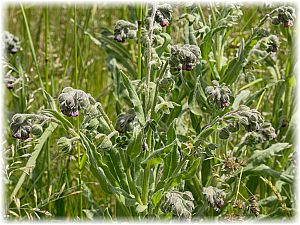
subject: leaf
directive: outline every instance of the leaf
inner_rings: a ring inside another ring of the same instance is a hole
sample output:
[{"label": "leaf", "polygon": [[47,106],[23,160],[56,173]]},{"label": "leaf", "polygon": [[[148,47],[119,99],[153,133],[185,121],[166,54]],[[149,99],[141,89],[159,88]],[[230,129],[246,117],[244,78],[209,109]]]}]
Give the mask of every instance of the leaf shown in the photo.
[{"label": "leaf", "polygon": [[246,100],[250,93],[250,91],[248,90],[244,90],[240,92],[235,98],[234,102],[232,106],[232,110],[236,110],[238,109],[240,104]]},{"label": "leaf", "polygon": [[268,158],[277,154],[283,150],[284,150],[290,147],[291,145],[288,143],[277,143],[270,146],[270,147],[264,150],[256,150],[249,159],[248,161],[249,163],[253,163],[253,165],[257,165],[262,163]]},{"label": "leaf", "polygon": [[61,125],[65,128],[64,129],[68,130],[69,128],[73,128],[73,125],[67,120],[63,114],[55,110],[50,109],[47,109],[43,110],[43,112],[44,114],[53,118]]},{"label": "leaf", "polygon": [[121,71],[119,72],[121,73],[123,80],[124,84],[126,87],[129,94],[130,98],[135,110],[136,115],[140,123],[143,125],[145,124],[145,117],[142,105],[138,96],[135,90],[127,76]]},{"label": "leaf", "polygon": [[136,211],[139,213],[141,213],[145,211],[146,209],[147,211],[148,206],[147,205],[143,205],[137,204]]},{"label": "leaf", "polygon": [[156,191],[152,196],[151,200],[154,206],[155,208],[161,200],[162,195],[163,191],[163,189],[159,189],[161,190]]},{"label": "leaf", "polygon": [[133,134],[129,142],[127,149],[127,153],[131,160],[133,160],[140,154],[142,150],[143,138],[144,134],[143,129],[142,129],[139,127],[134,127]]},{"label": "leaf", "polygon": [[239,53],[238,57],[235,58],[231,60],[224,74],[221,79],[220,83],[225,83],[228,85],[230,85],[235,82],[235,81],[239,75],[242,68],[242,65],[244,61],[244,38],[240,46]]},{"label": "leaf", "polygon": [[115,178],[112,175],[109,168],[103,163],[101,155],[96,151],[96,148],[82,132],[79,133],[81,142],[87,153],[88,159],[90,163],[90,168],[93,175],[98,181],[100,186],[103,191],[109,194],[113,194],[117,197],[120,202],[127,206],[133,206],[136,202],[135,198],[129,194],[124,190],[120,189],[120,188],[115,186],[117,182]]},{"label": "leaf", "polygon": [[31,173],[34,168],[36,164],[36,161],[42,150],[45,143],[58,126],[56,123],[51,122],[47,128],[45,130],[41,137],[37,139],[37,143],[36,146],[35,146],[30,158],[28,160],[24,170],[15,187],[10,197],[10,201],[12,201],[14,197],[15,197],[25,180],[27,174],[31,174]]},{"label": "leaf", "polygon": [[141,162],[142,166],[152,166],[160,163],[165,156],[171,151],[173,147],[176,143],[176,141],[173,141],[172,143],[159,149],[154,151],[143,161]]},{"label": "leaf", "polygon": [[161,35],[164,39],[164,41],[163,45],[156,48],[156,52],[159,57],[163,54],[168,45],[170,44],[172,39],[171,40],[171,36],[167,33],[160,33],[160,37]]},{"label": "leaf", "polygon": [[243,177],[249,175],[256,176],[260,176],[260,175],[264,176],[268,175],[275,178],[285,181],[287,183],[292,184],[294,181],[293,176],[283,173],[281,173],[275,170],[264,164],[262,164],[258,166],[256,166],[252,164],[249,164],[244,168]]}]

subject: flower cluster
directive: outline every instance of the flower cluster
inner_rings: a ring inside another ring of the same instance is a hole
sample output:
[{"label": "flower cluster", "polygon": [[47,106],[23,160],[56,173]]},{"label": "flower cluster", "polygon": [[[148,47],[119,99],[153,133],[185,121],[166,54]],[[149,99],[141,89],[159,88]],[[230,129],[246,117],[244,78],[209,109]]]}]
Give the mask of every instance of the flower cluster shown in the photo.
[{"label": "flower cluster", "polygon": [[7,89],[12,90],[17,82],[17,79],[13,76],[9,74],[7,74],[4,78],[4,83],[7,88]]},{"label": "flower cluster", "polygon": [[176,72],[181,70],[191,71],[196,64],[200,55],[200,48],[196,45],[188,45],[188,44],[181,46],[177,45],[173,45],[171,48],[170,66],[171,68],[170,72],[173,74],[173,72],[177,73]]},{"label": "flower cluster", "polygon": [[[161,4],[163,5],[158,5],[157,8],[155,15],[155,21],[160,24],[160,26],[164,27],[169,26],[169,24],[172,18],[172,13],[173,11],[171,5],[167,4]],[[152,13],[152,9],[150,9],[148,13],[148,15],[149,17]]]},{"label": "flower cluster", "polygon": [[22,49],[21,48],[19,38],[15,36],[7,31],[5,31],[3,37],[3,41],[5,46],[6,52],[13,54],[17,53],[17,52]]},{"label": "flower cluster", "polygon": [[85,109],[90,106],[89,95],[90,97],[90,95],[81,90],[77,90],[70,87],[66,87],[59,96],[58,98],[60,110],[61,110],[63,114],[69,116],[74,117],[79,115],[79,110],[84,109]]},{"label": "flower cluster", "polygon": [[219,211],[224,205],[224,199],[226,196],[225,192],[224,191],[217,188],[215,187],[209,186],[206,188],[205,186],[203,189],[203,194],[207,201],[213,206],[216,211]]},{"label": "flower cluster", "polygon": [[208,96],[208,100],[210,104],[215,106],[215,107],[219,109],[223,109],[229,106],[230,105],[230,101],[231,91],[225,84],[219,84],[218,81],[214,80],[212,82],[213,86],[210,86],[206,87],[205,91]]},{"label": "flower cluster", "polygon": [[116,23],[114,30],[114,40],[118,41],[119,42],[125,42],[125,39],[130,38],[128,39],[132,39],[136,38],[137,32],[137,25],[132,23],[128,21],[122,20],[118,20]]},{"label": "flower cluster", "polygon": [[283,24],[284,26],[284,27],[288,28],[293,26],[294,22],[296,15],[295,17],[295,12],[294,8],[293,8],[289,6],[283,6],[278,9],[278,15],[274,17],[273,16],[272,22],[274,25]]},{"label": "flower cluster", "polygon": [[31,121],[29,116],[22,114],[16,114],[11,118],[10,128],[12,132],[12,136],[15,138],[24,140],[25,139],[29,138],[29,134],[31,133],[32,126]]},{"label": "flower cluster", "polygon": [[271,35],[265,38],[265,42],[264,44],[266,49],[265,49],[268,53],[271,52],[277,52],[280,44],[278,37],[274,35]]},{"label": "flower cluster", "polygon": [[13,137],[15,138],[24,140],[29,138],[29,135],[32,134],[36,136],[38,136],[42,135],[43,131],[44,131],[43,126],[47,121],[46,117],[42,115],[28,114],[15,114],[12,118],[10,123],[10,127],[12,134]]},{"label": "flower cluster", "polygon": [[183,192],[175,191],[168,191],[164,193],[164,195],[161,206],[162,211],[168,213],[168,212],[172,212],[174,216],[176,216],[180,218],[190,220],[192,215],[192,212],[194,208],[194,202],[193,204],[194,199],[192,193],[188,191]]},{"label": "flower cluster", "polygon": [[116,130],[121,133],[125,133],[133,130],[134,124],[134,120],[136,116],[134,109],[130,109],[129,108],[128,113],[122,113],[118,115],[116,123]]},{"label": "flower cluster", "polygon": [[251,109],[247,106],[243,105],[241,105],[236,113],[240,122],[248,132],[254,131],[258,131],[262,126],[264,124],[264,120],[260,112],[255,109]]}]

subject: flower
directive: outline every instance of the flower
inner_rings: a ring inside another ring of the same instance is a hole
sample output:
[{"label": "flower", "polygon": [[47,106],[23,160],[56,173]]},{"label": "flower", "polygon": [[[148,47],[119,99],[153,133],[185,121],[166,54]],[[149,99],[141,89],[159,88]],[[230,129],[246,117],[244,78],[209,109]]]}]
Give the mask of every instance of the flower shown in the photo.
[{"label": "flower", "polygon": [[6,51],[12,54],[14,54],[18,52],[18,51],[22,49],[21,48],[19,38],[15,36],[9,32],[8,31],[4,31],[3,40],[5,47]]},{"label": "flower", "polygon": [[24,140],[28,138],[32,128],[31,122],[28,116],[27,116],[23,114],[15,114],[12,118],[10,125],[10,128],[12,132],[12,136],[15,138]]}]

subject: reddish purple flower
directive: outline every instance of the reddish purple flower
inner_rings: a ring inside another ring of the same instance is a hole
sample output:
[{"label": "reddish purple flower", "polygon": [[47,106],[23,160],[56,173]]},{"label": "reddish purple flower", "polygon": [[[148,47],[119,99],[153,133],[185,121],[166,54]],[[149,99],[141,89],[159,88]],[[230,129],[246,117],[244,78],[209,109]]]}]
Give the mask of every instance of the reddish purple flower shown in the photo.
[{"label": "reddish purple flower", "polygon": [[284,27],[287,28],[294,26],[293,25],[293,21],[292,20],[288,20],[284,22]]},{"label": "reddish purple flower", "polygon": [[227,107],[231,104],[230,103],[229,101],[225,101],[224,103],[223,101],[223,106],[226,107]]},{"label": "reddish purple flower", "polygon": [[163,19],[160,23],[161,26],[164,27],[169,26],[169,21],[167,19]]}]

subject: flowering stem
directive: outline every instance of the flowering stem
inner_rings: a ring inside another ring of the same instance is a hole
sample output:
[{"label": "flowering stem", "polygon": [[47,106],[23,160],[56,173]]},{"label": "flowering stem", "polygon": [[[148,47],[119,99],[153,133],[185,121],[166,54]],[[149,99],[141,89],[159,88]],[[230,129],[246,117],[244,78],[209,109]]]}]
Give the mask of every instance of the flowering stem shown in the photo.
[{"label": "flowering stem", "polygon": [[146,88],[145,93],[146,111],[145,109],[146,115],[147,115],[150,108],[149,103],[150,105],[150,98],[149,100],[150,92],[150,87],[151,69],[151,49],[152,41],[153,27],[155,20],[154,20],[157,8],[156,4],[153,4],[152,8],[152,12],[150,17],[149,20],[149,28],[147,40],[147,57],[146,66],[147,64],[146,71]]},{"label": "flowering stem", "polygon": [[137,36],[138,40],[138,75],[137,79],[140,80],[141,80],[142,76],[142,56],[141,39],[141,34],[142,28],[141,30],[142,24],[142,16],[143,14],[142,5],[141,3],[138,7],[138,32]]},{"label": "flowering stem", "polygon": [[[79,195],[79,210],[80,218],[83,219],[83,204],[82,185],[82,178],[80,166],[81,162],[81,157],[80,144],[78,141],[77,148],[78,167],[79,171],[78,174],[79,186],[79,190],[81,191]],[[76,14],[76,3],[74,3],[74,52],[75,70],[75,87],[77,90],[78,86],[78,64],[77,57],[78,59],[77,50],[77,29],[76,25],[77,21]],[[77,132],[79,132],[80,126],[79,116],[77,119]]]}]

